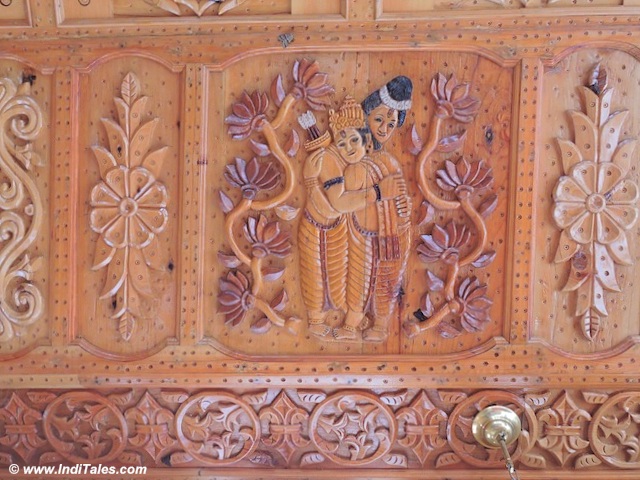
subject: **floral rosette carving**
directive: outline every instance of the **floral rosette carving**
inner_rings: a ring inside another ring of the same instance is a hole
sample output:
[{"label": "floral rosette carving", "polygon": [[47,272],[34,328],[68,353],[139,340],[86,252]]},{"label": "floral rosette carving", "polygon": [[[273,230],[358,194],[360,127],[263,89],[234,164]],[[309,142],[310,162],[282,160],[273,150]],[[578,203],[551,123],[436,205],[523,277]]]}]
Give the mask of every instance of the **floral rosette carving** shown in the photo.
[{"label": "floral rosette carving", "polygon": [[606,401],[594,415],[590,425],[589,436],[594,453],[604,462],[615,467],[627,469],[637,469],[640,461],[640,395],[636,392],[626,392],[614,396]]},{"label": "floral rosette carving", "polygon": [[311,440],[320,453],[334,462],[346,466],[359,466],[369,464],[379,459],[389,452],[396,438],[396,424],[393,412],[374,395],[367,393],[342,393],[328,398],[318,405],[314,411],[310,420],[310,436]]},{"label": "floral rosette carving", "polygon": [[88,392],[71,392],[58,397],[50,403],[44,413],[44,430],[46,438],[57,453],[73,463],[105,463],[116,459],[125,449],[128,429],[125,418],[114,404],[100,395]]},{"label": "floral rosette carving", "polygon": [[257,448],[261,434],[260,422],[255,412],[243,401],[230,394],[213,392],[195,395],[182,405],[176,414],[175,422],[178,438],[186,452],[198,460],[207,464],[218,466],[231,464],[239,461],[248,456]]},{"label": "floral rosette carving", "polygon": [[560,177],[553,191],[554,204],[553,219],[562,231],[555,257],[555,263],[569,263],[569,274],[562,291],[575,292],[576,299],[575,316],[581,319],[582,333],[587,340],[594,341],[601,329],[601,320],[608,315],[604,292],[621,292],[617,277],[617,265],[633,265],[633,258],[629,250],[627,233],[638,219],[638,185],[628,176],[636,144],[636,139],[619,140],[629,110],[611,112],[611,104],[614,88],[607,88],[607,70],[598,64],[592,72],[590,85],[581,87],[585,103],[585,112],[570,111],[575,133],[574,141],[558,139],[564,175]]},{"label": "floral rosette carving", "polygon": [[446,200],[436,193],[429,179],[430,165],[436,160],[436,155],[454,152],[464,145],[466,132],[442,138],[444,121],[468,123],[473,121],[480,106],[480,101],[470,95],[470,85],[466,83],[459,84],[454,74],[448,78],[439,73],[431,82],[431,93],[436,106],[430,124],[429,141],[424,145],[414,125],[407,148],[418,157],[416,171],[420,190],[424,197],[422,218],[418,223],[426,225],[434,216],[434,210],[463,212],[470,221],[475,231],[475,237],[467,225],[450,221],[444,226],[434,224],[430,234],[421,235],[421,242],[417,248],[418,257],[424,264],[443,264],[447,277],[441,278],[432,271],[427,269],[427,282],[428,290],[424,295],[419,309],[414,312],[414,318],[406,321],[403,326],[406,336],[413,337],[434,328],[442,337],[449,338],[460,335],[464,331],[472,333],[484,330],[490,322],[490,309],[493,302],[487,294],[489,287],[474,276],[464,274],[463,268],[469,266],[479,269],[487,266],[495,259],[496,251],[487,250],[488,238],[485,218],[495,210],[498,197],[490,191],[494,181],[492,168],[483,160],[471,161],[463,156],[454,161],[446,159],[443,168],[437,169],[435,183],[440,190],[454,196],[456,200]]},{"label": "floral rosette carving", "polygon": [[41,319],[44,309],[44,298],[40,289],[33,281],[33,275],[43,264],[43,257],[34,257],[27,251],[35,240],[42,225],[44,214],[43,200],[31,173],[33,168],[45,164],[33,149],[33,143],[42,131],[43,119],[42,110],[30,93],[30,83],[26,82],[18,86],[8,78],[0,78],[0,171],[2,175],[0,192],[0,342],[7,342],[24,332],[24,328]]},{"label": "floral rosette carving", "polygon": [[43,438],[41,425],[42,419],[42,414],[37,410],[30,407],[14,392],[7,403],[0,410],[0,445],[7,447],[18,454],[25,463],[29,464],[36,450],[46,445],[47,441]]},{"label": "floral rosette carving", "polygon": [[119,322],[118,329],[122,338],[127,341],[131,338],[137,321],[142,318],[153,318],[156,310],[153,271],[163,271],[161,248],[158,237],[166,228],[168,221],[167,203],[168,195],[165,186],[157,180],[160,175],[167,146],[149,152],[158,119],[142,122],[148,97],[140,96],[139,80],[134,74],[128,73],[121,84],[121,98],[114,98],[118,114],[118,123],[105,117],[101,121],[108,135],[109,149],[95,145],[92,150],[98,162],[102,181],[92,189],[90,223],[92,230],[100,235],[97,242],[93,270],[107,269],[106,279],[99,298],[110,301],[113,309],[111,317]]},{"label": "floral rosette carving", "polygon": [[286,463],[289,464],[293,455],[298,450],[307,446],[310,442],[308,438],[307,426],[309,418],[309,414],[303,409],[297,406],[289,397],[285,392],[281,392],[270,406],[262,409],[259,414],[263,432],[262,443],[266,446],[279,452],[283,457]]},{"label": "floral rosette carving", "polygon": [[[256,156],[249,161],[236,157],[233,163],[226,166],[224,177],[232,188],[239,190],[240,200],[235,201],[223,191],[219,191],[221,207],[226,215],[225,228],[226,238],[232,252],[218,252],[218,260],[230,270],[219,279],[218,311],[224,315],[225,323],[230,326],[239,325],[250,311],[255,310],[261,313],[251,323],[251,331],[258,334],[267,333],[274,324],[294,334],[299,329],[300,319],[282,314],[288,302],[288,293],[282,288],[271,300],[264,298],[264,283],[278,280],[284,273],[284,267],[272,266],[264,267],[265,260],[270,258],[285,259],[291,254],[290,232],[285,229],[281,221],[292,221],[300,210],[285,204],[294,191],[296,183],[293,160],[299,148],[299,139],[295,129],[286,145],[281,144],[278,133],[296,103],[304,100],[310,108],[324,110],[329,102],[328,96],[334,90],[327,82],[327,75],[319,71],[318,63],[305,59],[295,62],[292,70],[293,84],[289,92],[285,93],[282,76],[278,76],[272,83],[270,94],[258,91],[242,93],[238,101],[231,106],[231,113],[225,120],[229,134],[234,140],[247,141]],[[249,249],[244,249],[239,243],[236,233],[241,225]],[[274,118],[268,114],[271,102],[279,108]],[[257,212],[257,216],[248,212]]]}]

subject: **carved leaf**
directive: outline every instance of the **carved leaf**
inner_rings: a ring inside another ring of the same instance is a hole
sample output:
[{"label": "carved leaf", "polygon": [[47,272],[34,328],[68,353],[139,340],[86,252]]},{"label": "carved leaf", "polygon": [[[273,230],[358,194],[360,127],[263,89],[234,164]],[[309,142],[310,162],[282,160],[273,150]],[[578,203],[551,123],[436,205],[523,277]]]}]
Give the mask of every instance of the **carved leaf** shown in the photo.
[{"label": "carved leaf", "polygon": [[439,455],[436,461],[435,466],[437,468],[443,468],[451,466],[457,464],[461,463],[461,460],[456,453],[450,452]]},{"label": "carved leaf", "polygon": [[242,398],[244,401],[251,405],[259,405],[264,404],[267,398],[268,392],[269,391],[265,391],[243,395]]},{"label": "carved leaf", "polygon": [[427,269],[427,278],[426,285],[428,290],[434,292],[442,291],[444,288],[444,281],[437,276],[433,273]]},{"label": "carved leaf", "polygon": [[254,464],[266,466],[274,466],[275,462],[272,456],[269,452],[263,451],[256,451],[254,455],[248,460]]},{"label": "carved leaf", "polygon": [[573,167],[574,166],[583,160],[582,152],[578,149],[577,145],[570,141],[562,139],[557,139],[558,144],[561,152],[561,156],[564,174],[568,175]]},{"label": "carved leaf", "polygon": [[438,394],[440,398],[443,403],[451,405],[455,405],[465,400],[468,396],[466,393],[457,391],[439,391]]},{"label": "carved leaf", "polygon": [[590,309],[582,315],[581,324],[582,330],[585,337],[589,340],[593,342],[597,336],[600,331],[601,323],[601,316],[592,309]]},{"label": "carved leaf", "polygon": [[236,268],[242,264],[242,263],[235,255],[231,254],[225,254],[219,251],[218,256],[219,261],[227,268]]},{"label": "carved leaf", "polygon": [[435,215],[435,209],[430,203],[425,200],[421,204],[418,211],[417,226],[423,226],[432,221]]},{"label": "carved leaf", "polygon": [[482,268],[487,266],[494,260],[496,256],[496,252],[492,250],[484,253],[479,257],[476,261],[472,262],[472,265],[477,268]]},{"label": "carved leaf", "polygon": [[264,281],[274,281],[280,278],[283,274],[285,270],[284,268],[276,267],[267,267],[262,269],[262,273]]},{"label": "carved leaf", "polygon": [[252,332],[258,334],[262,334],[266,333],[270,330],[272,326],[272,322],[266,317],[261,317],[252,323],[250,328]]},{"label": "carved leaf", "polygon": [[256,141],[252,139],[250,139],[250,143],[251,149],[255,154],[261,157],[263,157],[267,156],[271,154],[271,152],[268,145]]},{"label": "carved leaf", "polygon": [[460,335],[462,332],[450,323],[446,321],[441,321],[436,328],[439,335],[444,338],[454,338]]},{"label": "carved leaf", "polygon": [[545,392],[541,393],[533,393],[525,395],[525,401],[531,405],[535,407],[539,407],[545,405],[549,400],[550,392]]},{"label": "carved leaf", "polygon": [[289,299],[286,290],[282,289],[273,299],[270,304],[271,308],[276,311],[280,311],[284,310]]},{"label": "carved leaf", "polygon": [[627,139],[629,140],[624,140],[619,144],[617,149],[612,158],[612,162],[616,164],[621,170],[624,176],[626,175],[630,168],[631,164],[631,160],[637,144],[637,140],[633,139]]},{"label": "carved leaf", "polygon": [[220,206],[224,213],[226,214],[232,211],[235,206],[232,200],[221,190],[220,189],[219,194]]},{"label": "carved leaf", "polygon": [[561,263],[571,259],[578,251],[580,249],[580,245],[572,239],[570,237],[566,230],[562,230],[561,236],[559,241],[558,246],[554,260],[555,263]]},{"label": "carved leaf", "polygon": [[520,462],[529,467],[534,468],[546,468],[546,460],[543,456],[530,453],[524,453],[520,458]]},{"label": "carved leaf", "polygon": [[614,112],[607,121],[601,128],[601,139],[599,156],[598,161],[602,163],[611,161],[614,152],[618,145],[619,137],[622,130],[622,127],[629,113],[628,109],[623,111]]},{"label": "carved leaf", "polygon": [[187,392],[176,390],[162,390],[159,394],[159,398],[168,403],[177,403],[181,404],[185,402],[189,398],[189,394]]},{"label": "carved leaf", "polygon": [[182,465],[190,463],[194,459],[188,453],[184,452],[176,452],[171,454],[169,458],[169,466],[175,466]]},{"label": "carved leaf", "polygon": [[322,392],[318,391],[307,391],[301,390],[297,392],[299,397],[301,401],[308,403],[319,403],[326,399],[326,394]]},{"label": "carved leaf", "polygon": [[119,319],[119,323],[118,330],[122,338],[126,341],[130,340],[134,330],[135,326],[135,318],[131,314],[127,312]]},{"label": "carved leaf", "polygon": [[606,89],[608,77],[607,70],[604,66],[603,68],[599,62],[593,69],[590,76],[589,86],[593,89],[596,94],[600,94]]},{"label": "carved leaf", "polygon": [[609,399],[609,394],[602,392],[593,392],[583,391],[582,394],[584,398],[588,403],[595,404],[603,404]]},{"label": "carved leaf", "polygon": [[145,0],[146,3],[153,6],[156,6],[161,9],[169,12],[180,17],[181,13],[179,6],[175,2],[175,0]]},{"label": "carved leaf", "polygon": [[276,215],[281,219],[287,221],[291,221],[295,219],[298,215],[301,209],[286,205],[281,205],[276,208]]},{"label": "carved leaf", "polygon": [[483,217],[487,217],[494,212],[497,207],[498,203],[498,196],[493,193],[488,195],[484,201],[479,205],[477,210],[479,214]]},{"label": "carved leaf", "polygon": [[273,81],[271,85],[271,89],[270,91],[272,100],[276,106],[280,107],[286,95],[282,83],[282,76],[278,75]]},{"label": "carved leaf", "polygon": [[40,465],[49,464],[55,464],[63,462],[64,460],[62,456],[56,452],[46,452],[42,454],[41,454],[39,458],[39,463]]},{"label": "carved leaf", "polygon": [[413,123],[410,136],[406,137],[407,138],[406,142],[406,148],[414,155],[418,155],[422,150],[423,146],[423,142],[418,133],[415,125]]},{"label": "carved leaf", "polygon": [[129,451],[124,451],[118,458],[119,462],[125,465],[129,465],[142,466],[143,464],[142,456],[138,453]]},{"label": "carved leaf", "polygon": [[577,459],[575,463],[575,468],[578,469],[593,467],[602,464],[601,460],[594,454],[585,454]]},{"label": "carved leaf", "polygon": [[294,129],[291,136],[285,146],[285,149],[288,156],[293,157],[296,155],[299,150],[300,145],[300,141],[299,136],[296,130]]},{"label": "carved leaf", "polygon": [[219,10],[218,11],[218,15],[222,15],[227,12],[243,4],[247,0],[226,0],[221,6]]},{"label": "carved leaf", "polygon": [[111,394],[106,397],[116,405],[121,406],[125,406],[130,403],[133,398],[133,390],[123,393],[115,394]]},{"label": "carved leaf", "polygon": [[422,298],[421,305],[421,311],[424,317],[429,318],[434,314],[434,306],[428,293],[425,293]]},{"label": "carved leaf", "polygon": [[140,93],[140,86],[139,81],[135,74],[129,72],[125,77],[121,85],[121,96],[123,100],[127,103],[127,105],[131,106]]},{"label": "carved leaf", "polygon": [[383,457],[383,461],[388,465],[396,467],[408,468],[408,464],[407,457],[404,455],[396,453],[392,453]]},{"label": "carved leaf", "polygon": [[460,134],[451,135],[440,140],[437,147],[437,151],[441,153],[449,153],[454,151],[462,147],[466,138],[466,130]]},{"label": "carved leaf", "polygon": [[26,393],[26,394],[30,401],[36,404],[50,403],[58,396],[52,392],[40,391],[30,391]]},{"label": "carved leaf", "polygon": [[396,406],[402,404],[405,400],[407,396],[407,390],[400,390],[402,391],[388,393],[381,395],[380,398],[385,404],[392,406]]},{"label": "carved leaf", "polygon": [[325,461],[325,457],[321,454],[317,452],[311,452],[313,453],[308,453],[302,456],[300,464],[302,466],[319,464]]}]

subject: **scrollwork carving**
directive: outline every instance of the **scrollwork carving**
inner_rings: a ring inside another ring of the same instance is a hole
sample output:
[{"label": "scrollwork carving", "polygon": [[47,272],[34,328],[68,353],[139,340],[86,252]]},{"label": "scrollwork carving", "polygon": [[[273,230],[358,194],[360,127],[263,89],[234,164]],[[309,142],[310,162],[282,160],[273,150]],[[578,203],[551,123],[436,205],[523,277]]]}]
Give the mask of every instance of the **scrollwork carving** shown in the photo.
[{"label": "scrollwork carving", "polygon": [[310,443],[307,432],[309,415],[307,411],[295,405],[285,392],[281,392],[273,403],[260,411],[259,416],[261,421],[263,434],[262,441],[264,445],[277,451],[282,455],[287,464],[289,463],[293,454],[300,448],[305,447]]},{"label": "scrollwork carving", "polygon": [[18,454],[26,463],[30,463],[36,450],[46,445],[47,441],[43,438],[41,429],[42,413],[39,411],[30,407],[23,402],[19,396],[14,392],[5,406],[0,411],[0,445],[7,447]]},{"label": "scrollwork carving", "polygon": [[44,309],[44,298],[39,286],[33,283],[33,273],[42,267],[42,257],[33,257],[27,251],[36,238],[44,216],[43,200],[30,171],[36,166],[43,166],[43,161],[33,149],[33,142],[42,130],[43,115],[40,107],[30,93],[30,82],[17,86],[9,78],[0,78],[0,170],[4,177],[0,192],[0,342],[8,342],[16,335],[20,335],[23,328],[34,323],[42,316]]},{"label": "scrollwork carving", "polygon": [[629,176],[632,158],[637,143],[635,139],[620,140],[629,110],[611,112],[614,88],[607,88],[607,70],[598,63],[592,71],[589,85],[581,87],[585,105],[584,111],[570,111],[575,133],[574,141],[558,138],[564,175],[559,178],[553,193],[554,203],[553,218],[558,228],[562,230],[554,262],[569,263],[569,274],[562,290],[576,293],[575,315],[580,318],[582,335],[593,342],[601,330],[601,319],[608,315],[604,292],[621,292],[615,265],[633,265],[626,232],[636,223],[638,216],[638,186]]},{"label": "scrollwork carving", "polygon": [[93,270],[99,270],[107,267],[107,274],[100,296],[101,300],[110,300],[113,307],[111,318],[118,320],[120,336],[125,340],[130,340],[139,318],[152,318],[156,309],[154,302],[155,289],[152,271],[164,271],[164,266],[158,237],[166,228],[168,221],[167,203],[168,195],[165,186],[157,180],[161,174],[163,162],[168,146],[149,152],[158,119],[142,122],[148,96],[140,96],[140,80],[132,73],[128,73],[121,84],[121,98],[114,98],[118,114],[118,123],[103,117],[102,123],[108,135],[109,147],[95,146],[91,148],[97,160],[102,181],[91,190],[91,229],[100,234],[96,248]]}]

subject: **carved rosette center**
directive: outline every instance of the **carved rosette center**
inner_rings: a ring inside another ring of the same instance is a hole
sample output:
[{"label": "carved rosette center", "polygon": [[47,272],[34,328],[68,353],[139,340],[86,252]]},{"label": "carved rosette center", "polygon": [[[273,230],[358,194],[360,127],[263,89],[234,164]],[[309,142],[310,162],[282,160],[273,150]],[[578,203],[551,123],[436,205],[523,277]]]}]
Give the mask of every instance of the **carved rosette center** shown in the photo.
[{"label": "carved rosette center", "polygon": [[588,211],[595,214],[604,211],[607,205],[606,203],[606,199],[603,194],[597,193],[593,193],[587,197],[586,202],[586,207]]},{"label": "carved rosette center", "polygon": [[138,210],[138,206],[137,202],[133,199],[128,197],[124,197],[121,201],[119,205],[119,210],[120,214],[124,217],[130,217],[135,216]]}]

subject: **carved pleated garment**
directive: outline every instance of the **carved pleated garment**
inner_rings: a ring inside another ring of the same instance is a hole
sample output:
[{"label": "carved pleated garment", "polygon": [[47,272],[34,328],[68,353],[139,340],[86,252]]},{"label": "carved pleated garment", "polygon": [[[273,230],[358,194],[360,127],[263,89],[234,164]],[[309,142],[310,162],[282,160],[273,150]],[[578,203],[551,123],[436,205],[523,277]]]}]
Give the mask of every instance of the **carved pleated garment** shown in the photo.
[{"label": "carved pleated garment", "polygon": [[300,259],[300,277],[303,299],[310,316],[314,313],[318,314],[333,309],[345,309],[346,297],[347,261],[348,249],[348,235],[346,222],[344,216],[339,217],[333,224],[324,225],[314,221],[306,210],[298,230],[298,240]]}]

